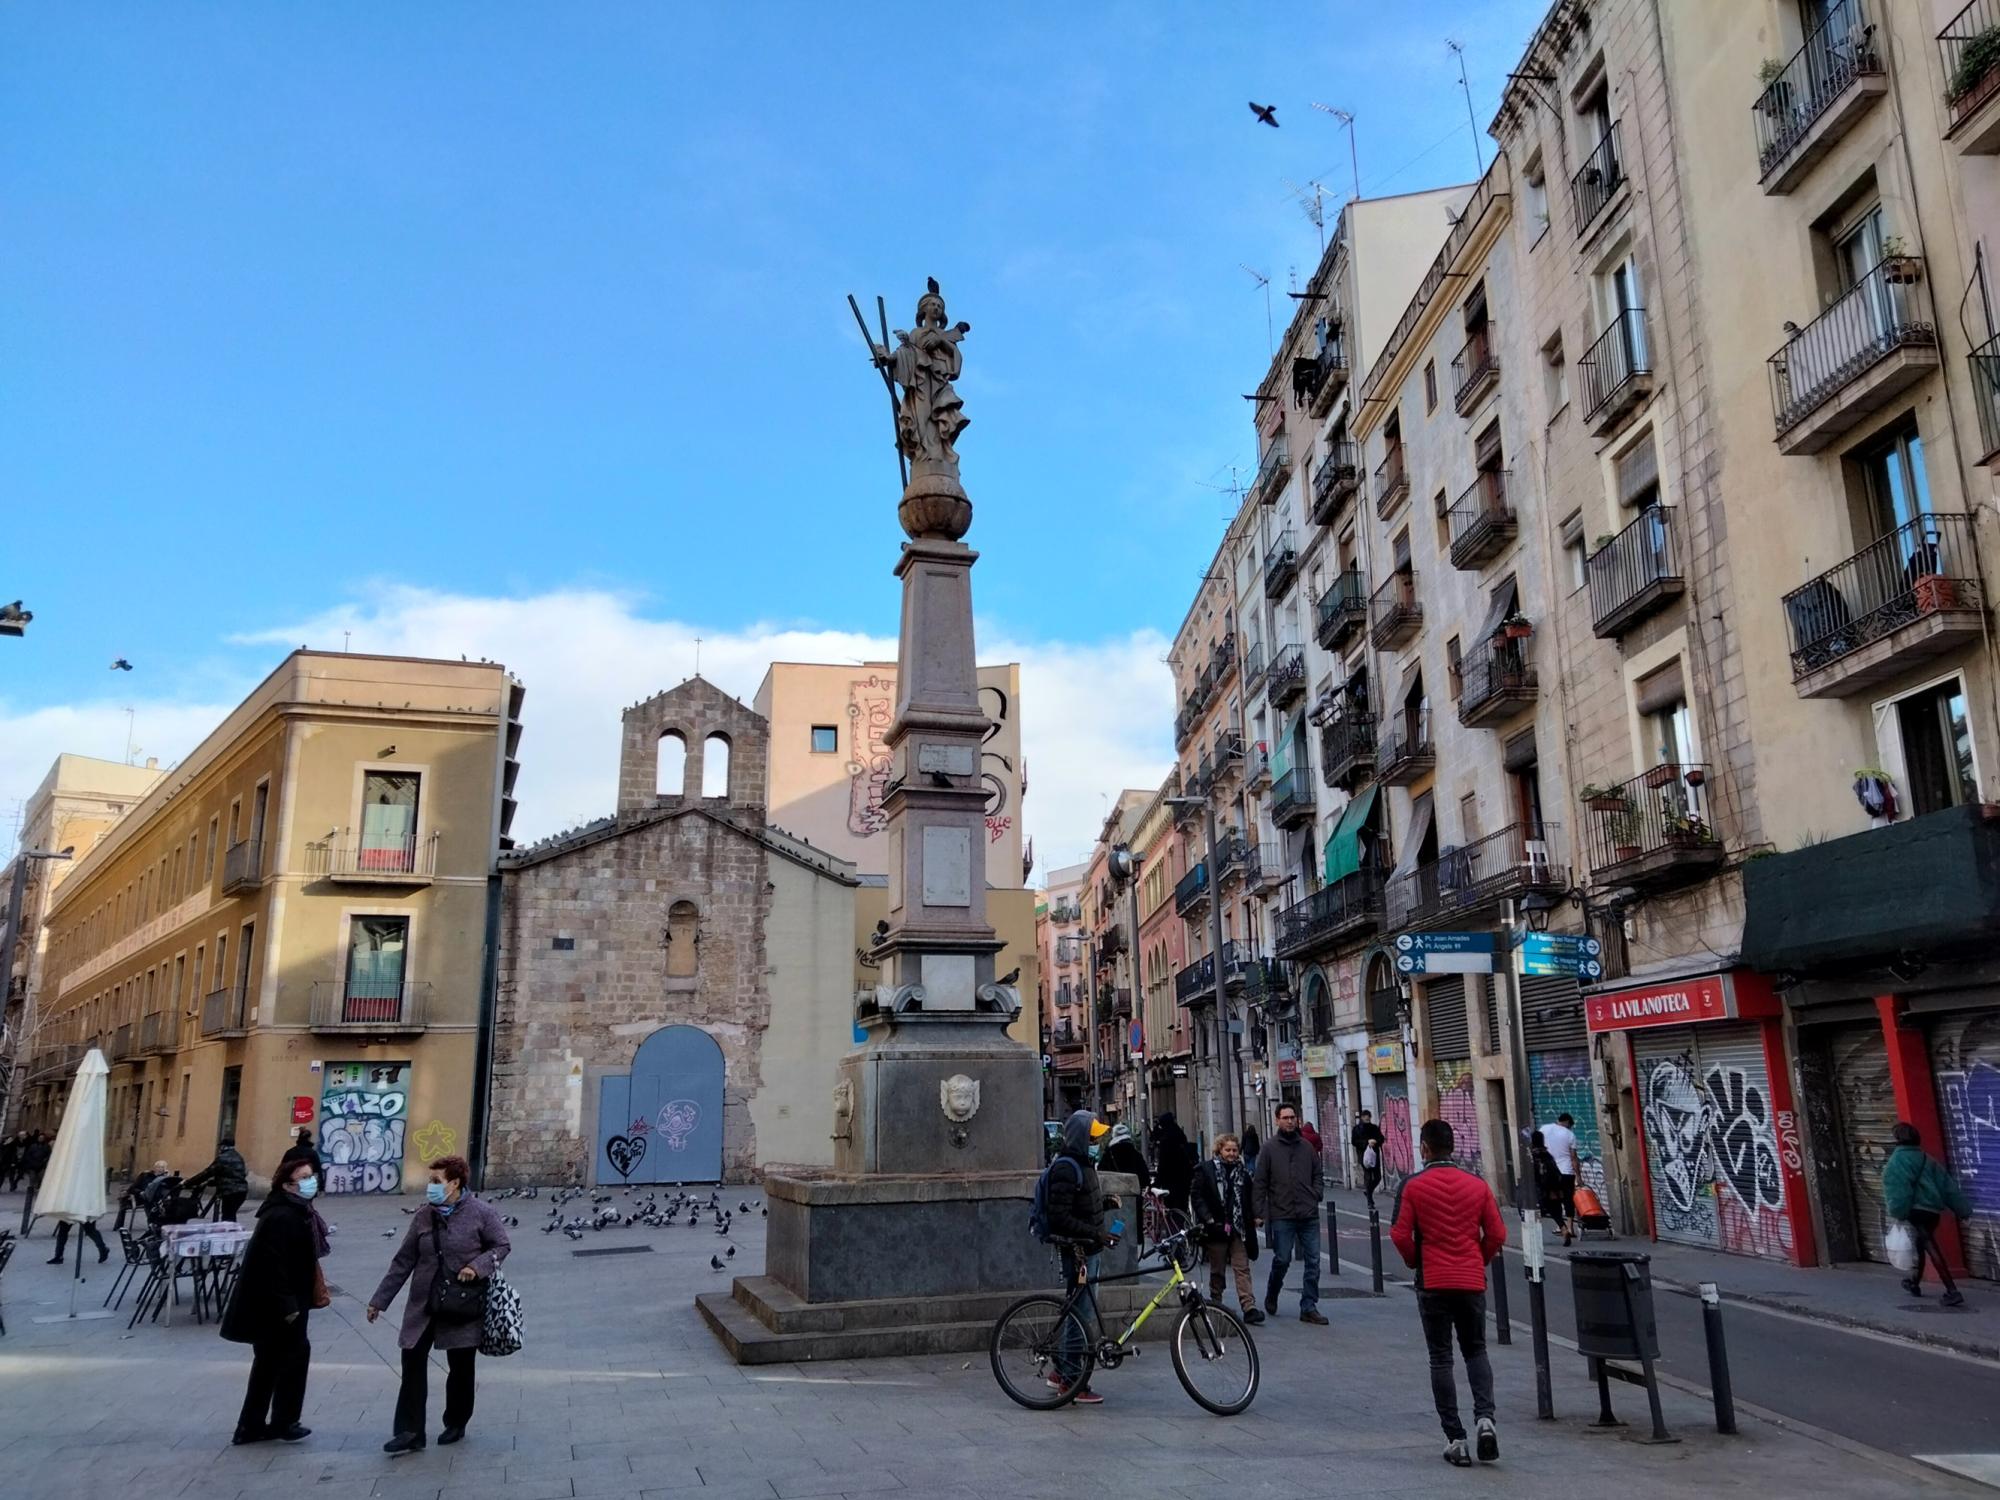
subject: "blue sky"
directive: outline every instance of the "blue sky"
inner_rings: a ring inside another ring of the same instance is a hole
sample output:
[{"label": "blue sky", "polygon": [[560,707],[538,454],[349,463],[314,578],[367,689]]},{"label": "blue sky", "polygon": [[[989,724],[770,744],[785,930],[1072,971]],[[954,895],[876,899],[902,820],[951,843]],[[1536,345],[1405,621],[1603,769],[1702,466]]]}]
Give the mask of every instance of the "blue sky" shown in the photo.
[{"label": "blue sky", "polygon": [[[1279,327],[1319,245],[1286,183],[1350,184],[1346,139],[1312,100],[1356,111],[1364,192],[1401,192],[1473,174],[1473,144],[1446,35],[1464,40],[1482,128],[1542,0],[1452,0],[1393,6],[1324,0],[1315,5],[665,5],[37,6],[0,12],[0,168],[9,246],[0,268],[0,600],[21,596],[38,616],[26,640],[0,644],[0,826],[60,749],[123,757],[128,703],[141,749],[173,759],[290,644],[434,650],[528,660],[529,702],[595,709],[536,689],[570,673],[564,652],[611,659],[604,713],[691,670],[693,635],[715,643],[709,674],[746,695],[768,656],[862,649],[894,632],[895,474],[887,408],[842,298],[884,294],[900,327],[928,274],[969,322],[963,441],[985,640],[1035,666],[1022,706],[1047,771],[1044,868],[1079,840],[1086,788],[1156,773],[1169,757],[1170,697],[1157,659],[1207,558],[1253,444],[1242,400],[1269,358],[1264,299],[1242,265],[1269,273]],[[566,770],[528,747],[523,819],[533,832],[588,812],[606,753]],[[1254,123],[1251,98],[1278,104],[1280,131]]]}]

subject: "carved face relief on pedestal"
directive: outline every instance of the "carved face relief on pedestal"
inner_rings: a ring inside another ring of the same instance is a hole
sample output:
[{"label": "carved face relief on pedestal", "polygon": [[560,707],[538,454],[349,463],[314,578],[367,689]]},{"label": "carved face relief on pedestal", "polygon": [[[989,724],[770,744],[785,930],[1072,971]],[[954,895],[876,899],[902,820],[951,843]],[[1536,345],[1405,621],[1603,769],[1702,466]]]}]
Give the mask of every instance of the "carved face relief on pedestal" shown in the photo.
[{"label": "carved face relief on pedestal", "polygon": [[940,1096],[941,1108],[947,1119],[956,1124],[962,1124],[970,1120],[979,1110],[981,1082],[966,1075],[958,1074],[942,1080],[940,1084]]},{"label": "carved face relief on pedestal", "polygon": [[851,1125],[854,1106],[854,1087],[850,1080],[840,1079],[833,1090],[834,1119],[833,1140],[851,1139]]}]

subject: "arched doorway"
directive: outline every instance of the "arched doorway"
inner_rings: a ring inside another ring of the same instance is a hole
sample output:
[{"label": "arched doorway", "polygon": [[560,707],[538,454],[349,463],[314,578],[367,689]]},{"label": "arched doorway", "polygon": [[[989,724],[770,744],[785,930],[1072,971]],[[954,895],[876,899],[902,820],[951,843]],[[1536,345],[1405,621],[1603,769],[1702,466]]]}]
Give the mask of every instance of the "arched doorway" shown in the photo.
[{"label": "arched doorway", "polygon": [[718,1042],[699,1027],[675,1024],[653,1031],[637,1048],[630,1073],[605,1075],[600,1081],[595,1179],[604,1185],[720,1181],[722,1172],[724,1061]]}]

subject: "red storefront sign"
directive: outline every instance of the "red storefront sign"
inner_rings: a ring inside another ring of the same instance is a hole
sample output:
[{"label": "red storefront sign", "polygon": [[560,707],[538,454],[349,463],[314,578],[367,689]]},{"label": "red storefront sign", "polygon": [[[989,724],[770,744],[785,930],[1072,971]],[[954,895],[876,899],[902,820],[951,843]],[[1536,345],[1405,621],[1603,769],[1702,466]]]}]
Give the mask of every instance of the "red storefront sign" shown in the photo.
[{"label": "red storefront sign", "polygon": [[1278,1075],[1281,1083],[1295,1083],[1299,1080],[1300,1072],[1300,1064],[1295,1060],[1282,1060],[1278,1061]]},{"label": "red storefront sign", "polygon": [[1586,997],[1587,1029],[1593,1033],[1739,1019],[1762,1019],[1780,1014],[1776,996],[1763,976],[1739,970],[1679,980],[1671,983],[1592,994]]}]

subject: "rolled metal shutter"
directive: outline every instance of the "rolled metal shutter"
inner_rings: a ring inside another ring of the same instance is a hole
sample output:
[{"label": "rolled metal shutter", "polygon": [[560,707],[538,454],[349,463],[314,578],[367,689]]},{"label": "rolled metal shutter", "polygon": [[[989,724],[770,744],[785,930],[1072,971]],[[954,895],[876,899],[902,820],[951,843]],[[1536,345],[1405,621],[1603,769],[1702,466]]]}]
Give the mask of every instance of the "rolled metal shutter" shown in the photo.
[{"label": "rolled metal shutter", "polygon": [[1439,1117],[1453,1126],[1456,1159],[1471,1170],[1478,1171],[1480,1150],[1474,1080],[1471,1067],[1470,1031],[1465,1002],[1465,980],[1461,975],[1429,982],[1425,990],[1425,1009],[1430,1063],[1439,1101]]},{"label": "rolled metal shutter", "polygon": [[1974,1215],[1961,1226],[1968,1269],[1981,1278],[2000,1279],[2000,1158],[1993,1145],[1995,1123],[2000,1121],[2000,1011],[1990,1010],[1941,1017],[1931,1032],[1930,1051],[1944,1133],[1943,1156],[1972,1204]]},{"label": "rolled metal shutter", "polygon": [[1884,1241],[1887,1223],[1881,1187],[1881,1170],[1894,1145],[1890,1135],[1897,1118],[1883,1035],[1879,1022],[1870,1021],[1830,1027],[1824,1040],[1828,1050],[1844,1181],[1861,1254],[1868,1260],[1888,1263]]},{"label": "rolled metal shutter", "polygon": [[1583,1047],[1588,1043],[1585,1012],[1578,984],[1574,977],[1524,977],[1519,980],[1525,1046],[1530,1053],[1543,1049]]}]

